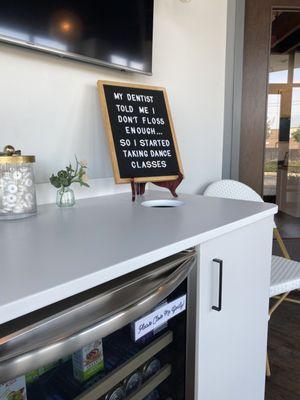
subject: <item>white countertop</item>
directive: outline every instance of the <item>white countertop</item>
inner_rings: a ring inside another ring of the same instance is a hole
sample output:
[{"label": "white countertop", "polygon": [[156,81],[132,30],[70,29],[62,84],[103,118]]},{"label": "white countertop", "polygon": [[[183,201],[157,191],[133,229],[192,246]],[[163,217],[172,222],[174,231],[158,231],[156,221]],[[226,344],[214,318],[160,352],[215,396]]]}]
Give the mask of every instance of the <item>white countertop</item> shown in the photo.
[{"label": "white countertop", "polygon": [[[140,205],[140,200],[132,204],[130,193],[81,200],[71,209],[59,209],[55,204],[40,206],[38,215],[18,221],[0,221],[0,324],[108,281],[195,245],[273,214],[277,212],[277,207],[271,204],[202,197],[195,195],[180,195],[179,199],[185,202],[183,206],[176,208],[146,208]],[[169,194],[159,191],[147,192],[146,199],[170,198]]]}]

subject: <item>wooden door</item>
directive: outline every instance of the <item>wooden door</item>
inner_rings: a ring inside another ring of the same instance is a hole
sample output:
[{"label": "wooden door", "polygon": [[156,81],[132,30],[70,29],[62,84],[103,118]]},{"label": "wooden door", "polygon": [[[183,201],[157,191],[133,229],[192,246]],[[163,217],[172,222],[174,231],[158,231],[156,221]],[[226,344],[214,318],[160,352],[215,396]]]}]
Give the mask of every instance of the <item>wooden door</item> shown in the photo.
[{"label": "wooden door", "polygon": [[[273,217],[268,218],[249,225],[207,242],[200,245],[199,256],[198,290],[199,294],[197,333],[197,358],[198,362],[196,375],[197,391],[196,400],[264,400],[264,395],[269,293]],[[223,260],[222,299],[222,306],[220,312],[211,307],[218,304],[219,267],[214,259]]]},{"label": "wooden door", "polygon": [[[269,60],[271,45],[271,39],[272,15],[274,10],[281,10],[285,11],[290,10],[300,11],[300,4],[299,0],[246,0],[245,9],[244,63],[243,76],[242,108],[241,125],[240,152],[240,166],[239,179],[250,186],[260,194],[263,195],[263,186],[266,132],[267,98],[268,90]],[[286,35],[283,31],[282,35]]]}]

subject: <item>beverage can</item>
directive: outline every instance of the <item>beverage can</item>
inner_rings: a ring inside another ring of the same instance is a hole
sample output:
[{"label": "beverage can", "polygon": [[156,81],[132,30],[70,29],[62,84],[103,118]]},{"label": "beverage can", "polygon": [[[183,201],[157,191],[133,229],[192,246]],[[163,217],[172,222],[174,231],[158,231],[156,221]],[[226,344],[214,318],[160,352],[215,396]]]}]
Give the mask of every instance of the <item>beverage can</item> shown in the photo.
[{"label": "beverage can", "polygon": [[159,400],[160,396],[159,397],[159,393],[157,389],[155,390],[146,396],[143,400]]},{"label": "beverage can", "polygon": [[147,380],[157,373],[160,369],[161,367],[161,363],[159,359],[153,359],[146,364],[145,365],[143,369],[143,376],[144,380]]},{"label": "beverage can", "polygon": [[141,386],[143,377],[142,378],[142,373],[138,371],[132,374],[132,375],[125,379],[124,383],[125,391],[125,395],[127,396],[134,392]]},{"label": "beverage can", "polygon": [[125,399],[125,393],[123,388],[121,387],[119,387],[114,390],[114,391],[107,395],[106,394],[105,400],[121,400]]}]

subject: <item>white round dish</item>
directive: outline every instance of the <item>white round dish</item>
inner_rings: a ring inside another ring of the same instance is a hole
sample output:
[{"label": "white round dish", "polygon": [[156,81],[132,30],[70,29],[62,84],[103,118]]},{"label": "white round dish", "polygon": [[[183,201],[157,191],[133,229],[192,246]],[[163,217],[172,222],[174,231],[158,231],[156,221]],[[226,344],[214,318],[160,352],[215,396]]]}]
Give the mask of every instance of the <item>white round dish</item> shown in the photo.
[{"label": "white round dish", "polygon": [[156,200],[151,200],[142,202],[141,205],[145,207],[160,208],[169,208],[178,207],[184,205],[184,202],[180,200],[173,200],[160,199]]}]

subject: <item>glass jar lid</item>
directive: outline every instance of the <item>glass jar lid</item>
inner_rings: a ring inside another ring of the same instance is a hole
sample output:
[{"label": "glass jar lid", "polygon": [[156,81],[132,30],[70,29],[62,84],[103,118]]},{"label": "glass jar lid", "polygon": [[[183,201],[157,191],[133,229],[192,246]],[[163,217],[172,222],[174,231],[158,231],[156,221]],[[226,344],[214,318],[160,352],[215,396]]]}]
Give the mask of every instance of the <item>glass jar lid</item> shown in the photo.
[{"label": "glass jar lid", "polygon": [[15,150],[14,146],[8,145],[6,147],[5,145],[3,152],[0,152],[0,164],[15,164],[30,163],[34,163],[35,161],[35,156],[31,155],[21,155],[21,150]]}]

